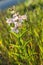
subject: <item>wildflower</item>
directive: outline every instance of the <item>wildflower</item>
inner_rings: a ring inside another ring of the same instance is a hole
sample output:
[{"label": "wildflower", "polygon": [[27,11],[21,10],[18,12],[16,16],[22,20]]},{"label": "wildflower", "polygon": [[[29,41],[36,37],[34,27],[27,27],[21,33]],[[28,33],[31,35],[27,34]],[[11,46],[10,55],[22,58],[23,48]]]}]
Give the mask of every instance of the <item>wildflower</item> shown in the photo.
[{"label": "wildflower", "polygon": [[6,21],[9,25],[13,23],[15,24],[13,25],[15,26],[11,27],[11,31],[18,33],[19,32],[18,28],[22,26],[23,19],[24,20],[28,19],[27,18],[27,16],[25,15],[21,15],[23,16],[19,15],[18,11],[17,13],[14,14],[13,17],[8,19],[7,17],[7,21]]},{"label": "wildflower", "polygon": [[13,18],[17,17],[19,14],[20,13],[15,13],[13,16]]},{"label": "wildflower", "polygon": [[13,31],[16,33],[19,33],[19,30],[17,29]]},{"label": "wildflower", "polygon": [[11,29],[12,32],[18,33],[19,31],[17,28],[13,27]]},{"label": "wildflower", "polygon": [[18,19],[17,15],[16,17],[12,18],[13,22],[18,20]]},{"label": "wildflower", "polygon": [[19,14],[19,22],[21,22],[22,24],[23,20]]},{"label": "wildflower", "polygon": [[19,14],[19,22],[21,22],[22,24],[23,20],[27,20],[27,16],[25,15],[20,16]]},{"label": "wildflower", "polygon": [[10,25],[10,24],[12,21],[11,17],[9,20],[8,18],[6,22]]}]

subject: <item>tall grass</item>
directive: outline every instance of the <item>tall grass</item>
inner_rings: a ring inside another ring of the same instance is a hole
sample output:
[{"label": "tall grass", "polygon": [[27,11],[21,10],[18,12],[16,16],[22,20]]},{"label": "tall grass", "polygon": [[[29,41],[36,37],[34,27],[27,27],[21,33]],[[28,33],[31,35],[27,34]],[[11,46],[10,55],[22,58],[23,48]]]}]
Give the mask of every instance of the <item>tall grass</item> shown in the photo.
[{"label": "tall grass", "polygon": [[27,16],[27,21],[24,21],[23,25],[24,26],[20,28],[20,32],[17,34],[13,32],[10,32],[10,28],[6,22],[6,17],[11,17],[11,15],[9,9],[4,12],[0,13],[0,65],[43,65],[43,2],[39,1],[37,4],[36,1],[27,6],[24,4],[16,6],[16,10],[15,11],[20,13],[21,15],[25,13]]}]

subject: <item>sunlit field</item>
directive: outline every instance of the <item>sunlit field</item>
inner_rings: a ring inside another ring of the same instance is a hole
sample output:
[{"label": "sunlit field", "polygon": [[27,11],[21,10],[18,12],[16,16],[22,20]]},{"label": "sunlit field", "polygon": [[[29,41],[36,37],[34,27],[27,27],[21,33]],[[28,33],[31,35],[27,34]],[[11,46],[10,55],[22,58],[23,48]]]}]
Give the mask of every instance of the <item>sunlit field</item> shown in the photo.
[{"label": "sunlit field", "polygon": [[12,6],[12,7],[2,11],[0,11],[0,65],[43,65],[43,0],[32,0],[28,2],[27,2],[14,6]]}]

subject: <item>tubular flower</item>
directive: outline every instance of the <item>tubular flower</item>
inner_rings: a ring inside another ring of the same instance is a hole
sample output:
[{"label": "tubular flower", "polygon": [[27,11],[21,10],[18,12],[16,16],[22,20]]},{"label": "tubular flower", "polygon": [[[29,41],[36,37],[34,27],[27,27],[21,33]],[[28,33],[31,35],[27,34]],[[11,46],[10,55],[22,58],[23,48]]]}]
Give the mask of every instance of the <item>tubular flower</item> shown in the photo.
[{"label": "tubular flower", "polygon": [[18,28],[22,26],[22,24],[23,20],[27,20],[27,16],[25,15],[21,15],[23,16],[19,15],[19,13],[15,13],[15,15],[14,13],[12,18],[7,18],[6,22],[7,22],[9,26],[11,23],[14,23],[14,27],[11,27],[11,31],[15,32],[16,33],[20,32],[19,31]]}]

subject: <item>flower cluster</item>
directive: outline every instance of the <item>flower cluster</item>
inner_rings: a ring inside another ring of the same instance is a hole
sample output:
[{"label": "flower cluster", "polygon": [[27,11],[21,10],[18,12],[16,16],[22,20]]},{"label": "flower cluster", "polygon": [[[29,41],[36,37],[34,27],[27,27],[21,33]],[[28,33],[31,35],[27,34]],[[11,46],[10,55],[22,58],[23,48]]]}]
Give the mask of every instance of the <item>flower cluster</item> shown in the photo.
[{"label": "flower cluster", "polygon": [[18,27],[20,27],[22,24],[23,20],[27,20],[27,16],[26,15],[22,15],[22,16],[18,14],[20,13],[16,13],[12,15],[12,18],[6,18],[7,20],[6,21],[8,24],[9,26],[12,22],[14,25],[14,27],[11,27],[11,30],[17,33],[19,32]]}]

